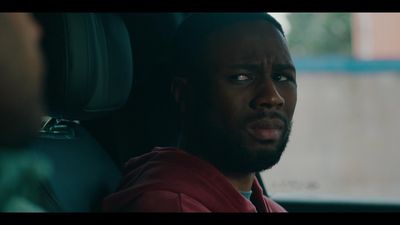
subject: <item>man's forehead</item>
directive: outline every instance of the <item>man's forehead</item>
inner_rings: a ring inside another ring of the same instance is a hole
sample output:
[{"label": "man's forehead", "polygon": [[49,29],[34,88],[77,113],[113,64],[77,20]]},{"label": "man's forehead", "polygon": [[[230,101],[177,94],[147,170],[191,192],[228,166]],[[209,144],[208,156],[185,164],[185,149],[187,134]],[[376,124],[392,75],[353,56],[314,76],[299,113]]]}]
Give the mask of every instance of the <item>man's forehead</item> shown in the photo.
[{"label": "man's forehead", "polygon": [[273,25],[266,21],[253,21],[251,22],[240,22],[210,34],[207,41],[206,50],[209,60],[215,61],[216,60],[220,62],[223,61],[226,63],[232,62],[237,63],[254,63],[265,57],[281,63],[291,63],[291,58],[287,47],[285,38],[283,36]]},{"label": "man's forehead", "polygon": [[273,25],[269,22],[265,20],[256,20],[252,21],[239,21],[219,28],[215,30],[207,35],[209,40],[220,38],[225,38],[244,37],[249,36],[246,34],[251,34],[255,35],[256,34],[264,36],[264,38],[280,38],[284,39],[283,34]]}]

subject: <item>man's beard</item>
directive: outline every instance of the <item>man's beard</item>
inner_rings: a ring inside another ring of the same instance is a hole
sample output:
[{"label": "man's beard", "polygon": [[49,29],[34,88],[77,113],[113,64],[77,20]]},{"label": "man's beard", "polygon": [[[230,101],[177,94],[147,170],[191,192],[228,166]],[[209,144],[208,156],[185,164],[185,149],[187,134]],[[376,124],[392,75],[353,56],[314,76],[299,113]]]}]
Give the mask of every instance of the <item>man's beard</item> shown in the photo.
[{"label": "man's beard", "polygon": [[282,130],[282,135],[273,148],[275,150],[250,149],[238,140],[238,138],[232,135],[229,135],[227,131],[217,127],[213,123],[197,120],[201,123],[195,123],[198,125],[196,131],[195,131],[197,139],[198,146],[195,148],[185,149],[188,151],[206,160],[212,164],[225,174],[243,174],[262,171],[271,168],[278,163],[285,148],[289,140],[292,124],[287,118],[287,117],[280,113],[272,113],[273,116],[280,119],[284,122],[284,126]]}]

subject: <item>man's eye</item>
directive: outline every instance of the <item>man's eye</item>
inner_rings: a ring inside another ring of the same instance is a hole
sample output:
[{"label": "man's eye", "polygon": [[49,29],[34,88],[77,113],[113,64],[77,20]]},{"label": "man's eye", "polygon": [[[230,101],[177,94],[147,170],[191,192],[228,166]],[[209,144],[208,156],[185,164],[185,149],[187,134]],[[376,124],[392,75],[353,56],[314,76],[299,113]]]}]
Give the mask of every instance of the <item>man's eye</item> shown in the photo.
[{"label": "man's eye", "polygon": [[237,75],[236,79],[239,81],[243,81],[251,79],[246,75],[240,74],[241,75]]},{"label": "man's eye", "polygon": [[279,74],[275,74],[277,75],[274,75],[273,79],[276,81],[283,82],[284,81],[288,81],[289,80],[288,76],[283,75]]},{"label": "man's eye", "polygon": [[251,77],[245,74],[237,74],[229,76],[229,79],[233,81],[247,81],[251,80]]}]

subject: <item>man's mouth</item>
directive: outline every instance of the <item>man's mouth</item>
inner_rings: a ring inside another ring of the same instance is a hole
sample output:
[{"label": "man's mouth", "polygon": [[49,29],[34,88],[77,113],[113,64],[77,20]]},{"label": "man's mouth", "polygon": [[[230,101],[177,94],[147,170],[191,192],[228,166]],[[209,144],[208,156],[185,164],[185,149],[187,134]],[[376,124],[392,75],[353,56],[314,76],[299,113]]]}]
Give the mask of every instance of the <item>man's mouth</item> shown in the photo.
[{"label": "man's mouth", "polygon": [[260,141],[270,141],[274,142],[280,139],[281,138],[284,125],[284,122],[278,119],[264,119],[262,120],[258,120],[254,122],[249,123],[247,127],[247,130],[250,134],[252,136],[256,139]]}]

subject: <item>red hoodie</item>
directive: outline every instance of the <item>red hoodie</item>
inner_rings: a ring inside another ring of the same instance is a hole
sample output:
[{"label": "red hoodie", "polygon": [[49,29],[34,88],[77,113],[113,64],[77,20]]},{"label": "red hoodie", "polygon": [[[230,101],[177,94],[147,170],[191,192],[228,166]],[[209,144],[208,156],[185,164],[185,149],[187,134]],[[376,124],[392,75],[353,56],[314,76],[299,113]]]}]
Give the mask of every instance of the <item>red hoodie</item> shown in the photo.
[{"label": "red hoodie", "polygon": [[251,202],[240,194],[226,178],[226,177],[213,166],[207,162],[176,148],[155,148],[153,151],[144,155],[130,159],[127,163],[125,168],[126,172],[118,191],[105,198],[103,202],[103,211],[110,211],[154,212],[287,212],[281,206],[264,196],[261,188],[256,178],[252,186]]}]

